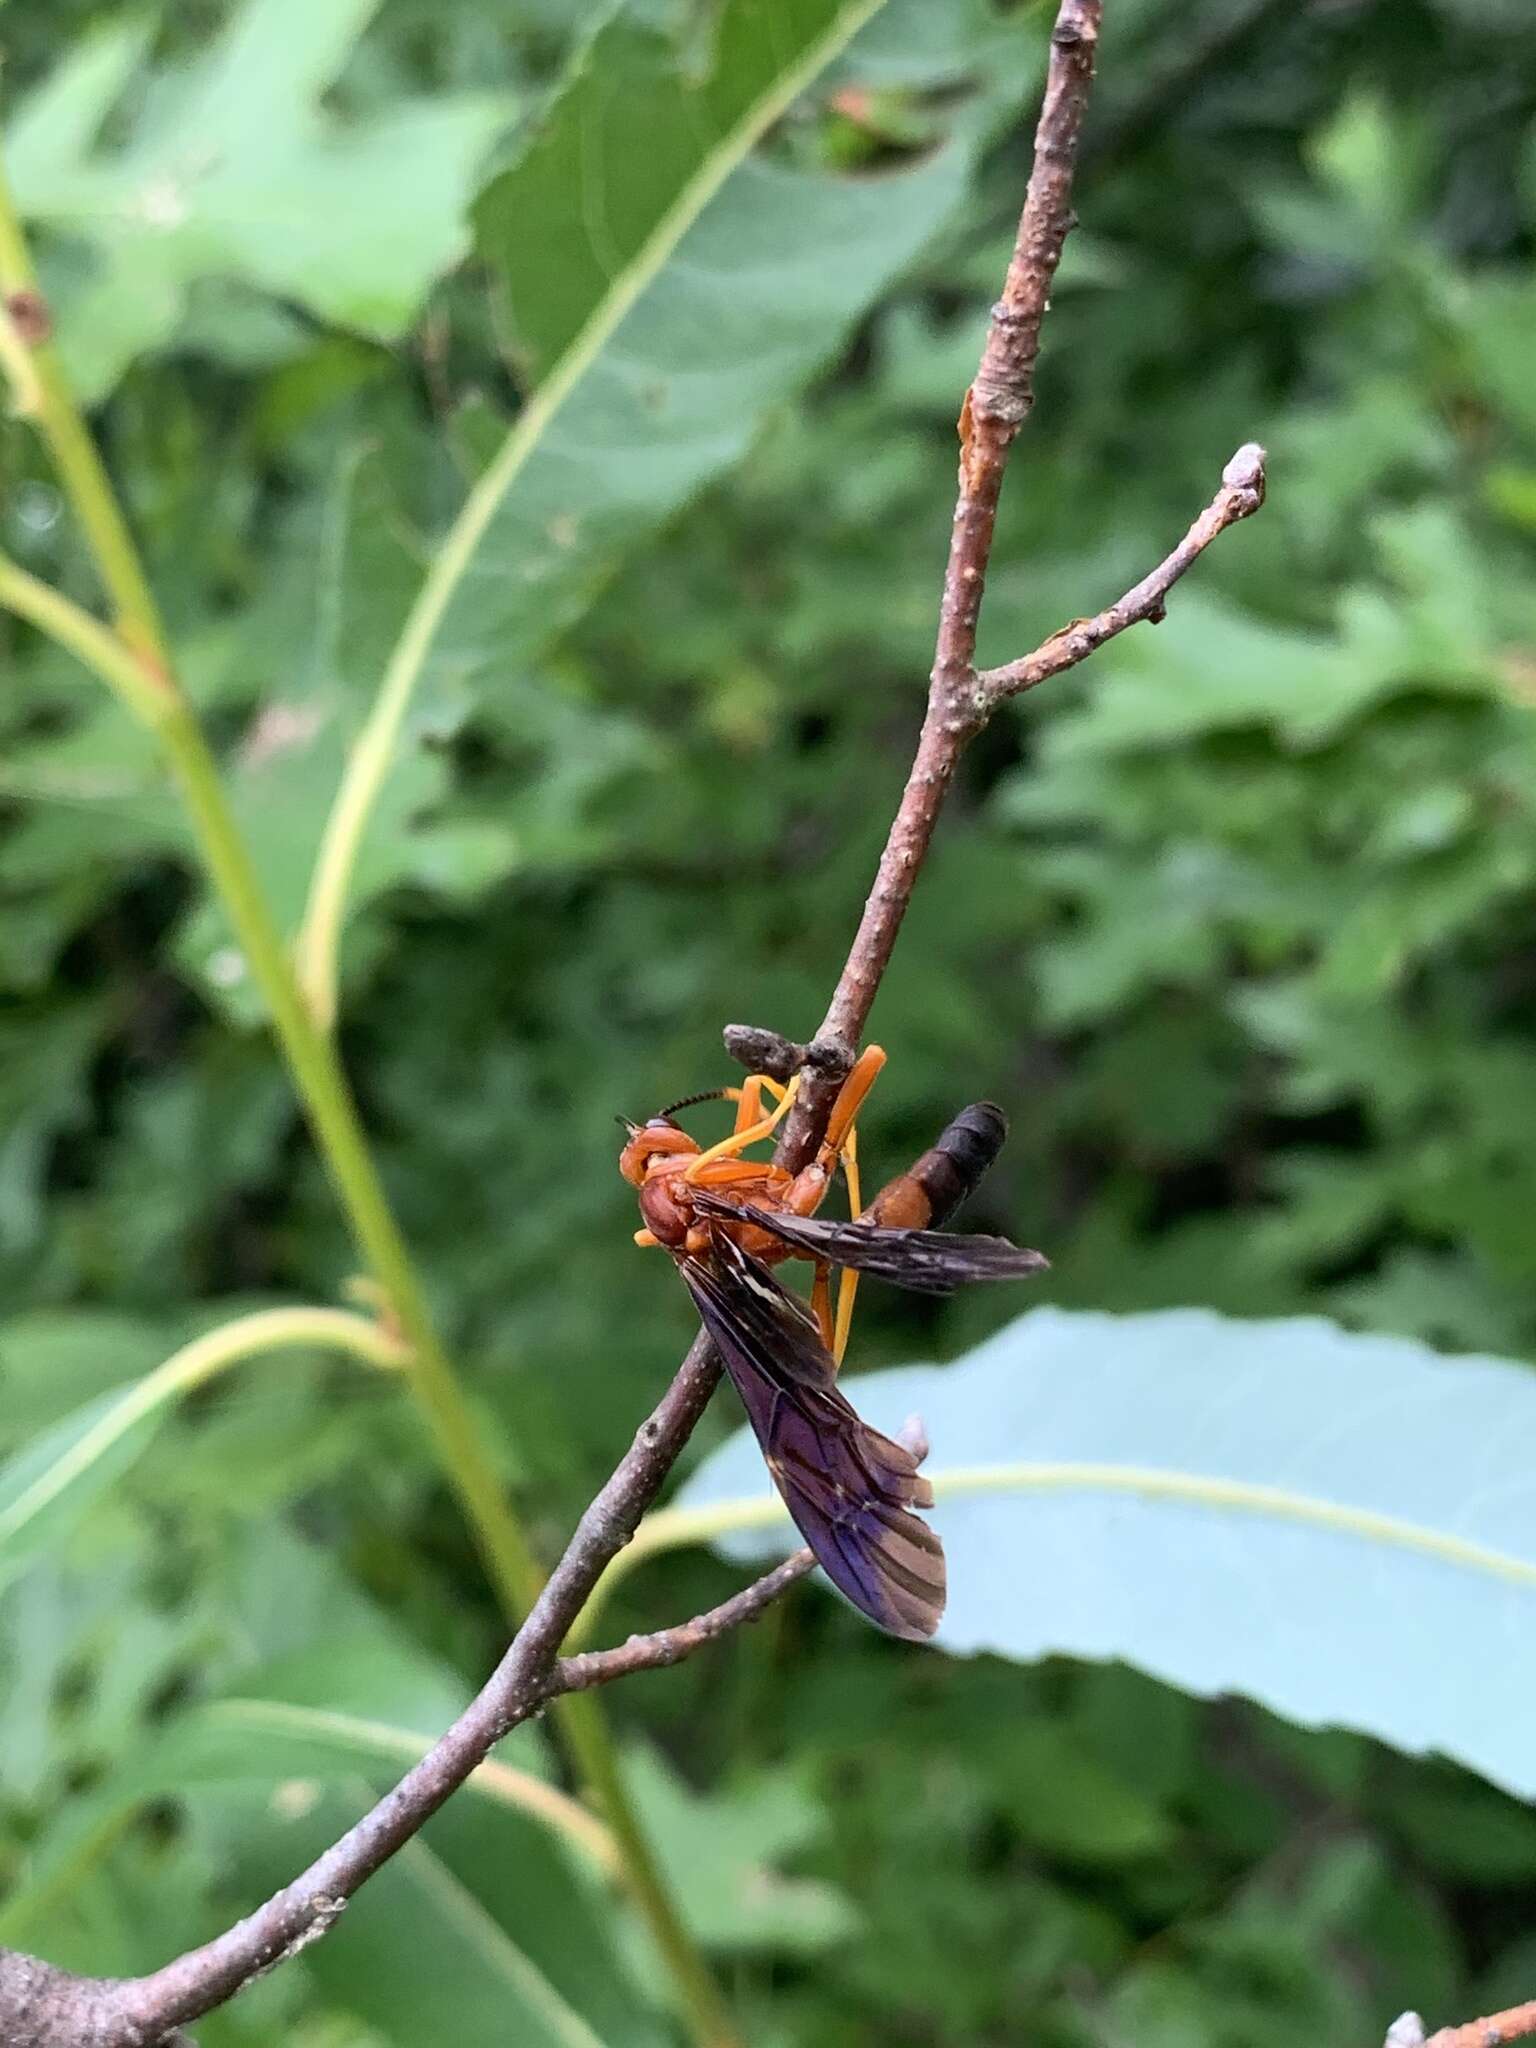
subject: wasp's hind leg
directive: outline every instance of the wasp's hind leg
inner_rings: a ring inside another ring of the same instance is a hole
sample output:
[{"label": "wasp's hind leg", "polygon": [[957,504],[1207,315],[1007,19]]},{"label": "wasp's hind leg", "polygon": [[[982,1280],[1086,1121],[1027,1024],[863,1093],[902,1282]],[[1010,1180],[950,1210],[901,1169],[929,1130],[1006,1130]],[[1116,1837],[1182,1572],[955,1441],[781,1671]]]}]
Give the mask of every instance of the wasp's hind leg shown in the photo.
[{"label": "wasp's hind leg", "polygon": [[[819,1206],[841,1160],[849,1188],[850,1215],[856,1218],[862,1207],[857,1158],[856,1117],[887,1059],[882,1047],[869,1046],[844,1081],[829,1118],[826,1136],[816,1158],[779,1193],[778,1206],[793,1215],[810,1217]],[[844,1268],[839,1274],[836,1314],[827,1333],[827,1347],[835,1363],[840,1363],[848,1342],[858,1282],[856,1274]],[[818,1285],[825,1296],[825,1269],[818,1272]]]},{"label": "wasp's hind leg", "polygon": [[830,1268],[825,1264],[817,1264],[810,1299],[811,1308],[816,1319],[823,1343],[828,1352],[832,1353],[834,1337],[834,1326],[829,1284]]},{"label": "wasp's hind leg", "polygon": [[[829,1347],[835,1364],[840,1367],[848,1344],[859,1280],[859,1272],[850,1268],[841,1268],[839,1274],[835,1324]],[[850,1127],[845,1138],[842,1157],[851,1217],[857,1220],[862,1208],[860,1178],[858,1169],[856,1130]]]},{"label": "wasp's hind leg", "polygon": [[834,1175],[840,1159],[845,1158],[853,1139],[854,1120],[887,1058],[882,1048],[872,1046],[862,1055],[843,1084],[828,1121],[827,1132],[815,1159],[797,1174],[780,1196],[779,1206],[792,1215],[808,1217],[816,1212]]},{"label": "wasp's hind leg", "polygon": [[865,1050],[847,1076],[839,1092],[829,1117],[820,1155],[829,1170],[843,1150],[857,1115],[886,1062],[887,1056],[880,1046],[870,1046]]}]

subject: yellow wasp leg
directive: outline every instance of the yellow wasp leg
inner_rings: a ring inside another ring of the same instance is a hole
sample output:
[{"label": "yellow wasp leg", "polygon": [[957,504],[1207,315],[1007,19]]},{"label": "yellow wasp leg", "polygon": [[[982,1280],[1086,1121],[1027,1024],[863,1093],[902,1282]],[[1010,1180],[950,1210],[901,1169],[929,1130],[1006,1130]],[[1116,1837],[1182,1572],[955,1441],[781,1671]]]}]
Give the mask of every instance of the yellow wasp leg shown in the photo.
[{"label": "yellow wasp leg", "polygon": [[697,1179],[701,1168],[713,1160],[732,1157],[772,1134],[789,1110],[797,1093],[800,1078],[797,1074],[787,1085],[775,1109],[768,1115],[700,1153],[685,1170],[684,1178],[690,1181]]},{"label": "yellow wasp leg", "polygon": [[829,1118],[821,1155],[829,1160],[843,1150],[844,1139],[888,1057],[882,1048],[870,1045],[864,1052],[846,1078]]},{"label": "yellow wasp leg", "polygon": [[811,1307],[817,1321],[824,1345],[830,1350],[832,1341],[833,1325],[829,1287],[829,1269],[824,1265],[817,1265],[811,1295]]},{"label": "yellow wasp leg", "polygon": [[776,1102],[782,1098],[785,1087],[766,1074],[754,1074],[739,1088],[729,1088],[724,1091],[726,1098],[738,1104],[733,1135],[738,1134],[762,1118],[762,1097],[766,1090]]},{"label": "yellow wasp leg", "polygon": [[[840,1366],[848,1344],[860,1274],[849,1267],[840,1270],[834,1333],[830,1348],[835,1363]],[[845,1137],[842,1155],[848,1190],[850,1215],[857,1219],[862,1207],[857,1152],[856,1130],[850,1125]]]}]

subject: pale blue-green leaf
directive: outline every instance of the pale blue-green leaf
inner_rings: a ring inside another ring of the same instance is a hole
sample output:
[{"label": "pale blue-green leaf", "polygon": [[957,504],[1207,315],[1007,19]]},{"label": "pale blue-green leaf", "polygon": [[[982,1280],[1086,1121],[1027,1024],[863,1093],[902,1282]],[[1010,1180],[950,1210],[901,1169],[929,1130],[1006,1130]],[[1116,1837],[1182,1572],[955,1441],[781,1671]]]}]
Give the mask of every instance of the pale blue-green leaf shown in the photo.
[{"label": "pale blue-green leaf", "polygon": [[[1348,1333],[1321,1318],[1247,1323],[1196,1309],[1117,1317],[1037,1309],[951,1368],[911,1367],[848,1381],[859,1410],[887,1429],[920,1411],[934,1445],[928,1465],[941,1499],[933,1517],[949,1551],[950,1603],[937,1643],[952,1652],[1123,1659],[1198,1694],[1247,1694],[1297,1722],[1359,1729],[1409,1752],[1442,1751],[1522,1796],[1536,1796],[1536,1750],[1525,1705],[1536,1682],[1536,1491],[1528,1448],[1536,1439],[1536,1378],[1523,1366],[1490,1357],[1445,1358],[1407,1340]],[[686,1509],[764,1498],[761,1459],[745,1430],[701,1466],[679,1498]],[[786,1548],[785,1524],[728,1539],[733,1554],[763,1556]],[[1491,1670],[1498,1684],[1469,1683],[1467,1674]]]}]

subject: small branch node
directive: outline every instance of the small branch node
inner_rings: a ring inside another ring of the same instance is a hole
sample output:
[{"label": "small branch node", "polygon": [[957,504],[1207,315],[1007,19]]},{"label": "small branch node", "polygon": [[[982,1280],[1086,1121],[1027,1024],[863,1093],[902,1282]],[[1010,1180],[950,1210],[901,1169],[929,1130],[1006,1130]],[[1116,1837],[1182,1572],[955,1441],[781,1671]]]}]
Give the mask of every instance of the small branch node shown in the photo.
[{"label": "small branch node", "polygon": [[1168,593],[1220,534],[1258,510],[1264,502],[1266,486],[1265,451],[1258,443],[1246,443],[1229,459],[1222,472],[1222,489],[1189,529],[1182,541],[1160,565],[1117,602],[1092,618],[1071,621],[1019,660],[978,674],[975,689],[984,719],[1005,698],[1016,695],[1079,664],[1109,640],[1136,624],[1159,624],[1166,618]]},{"label": "small branch node", "polygon": [[763,1073],[780,1082],[786,1082],[810,1062],[811,1048],[768,1028],[733,1024],[725,1026],[722,1035],[727,1055],[750,1073]]},{"label": "small branch node", "polygon": [[14,289],[5,296],[4,307],[17,337],[29,349],[40,347],[50,341],[53,331],[51,311],[42,293],[34,287]]},{"label": "small branch node", "polygon": [[267,1967],[268,1971],[293,1958],[322,1938],[333,1928],[346,1909],[348,1901],[345,1897],[317,1893],[309,1903],[310,1922],[294,1936]]}]

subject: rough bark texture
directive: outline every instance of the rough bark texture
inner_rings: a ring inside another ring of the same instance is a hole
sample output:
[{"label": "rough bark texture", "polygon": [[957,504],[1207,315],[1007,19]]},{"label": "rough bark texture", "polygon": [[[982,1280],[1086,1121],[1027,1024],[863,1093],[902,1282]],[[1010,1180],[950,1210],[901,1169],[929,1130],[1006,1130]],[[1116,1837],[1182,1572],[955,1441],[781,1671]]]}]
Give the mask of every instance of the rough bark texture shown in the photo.
[{"label": "rough bark texture", "polygon": [[[1063,0],[1057,15],[1029,185],[1004,288],[992,312],[980,365],[961,408],[959,479],[926,712],[914,761],[850,953],[817,1037],[850,1065],[892,950],[960,755],[987,715],[977,699],[973,666],[977,629],[1000,495],[1011,446],[1032,407],[1040,334],[1060,253],[1073,223],[1070,201],[1074,166],[1093,77],[1103,0]],[[812,1074],[789,1121],[782,1154],[792,1166],[804,1157],[837,1089],[837,1076]]]},{"label": "rough bark texture", "polygon": [[[1067,628],[1020,661],[978,676],[973,655],[997,508],[1010,449],[1033,404],[1039,336],[1063,243],[1072,225],[1071,185],[1093,70],[1103,0],[1060,0],[1033,163],[1013,258],[962,413],[959,483],[926,711],[915,757],[854,942],[820,1031],[808,1047],[766,1032],[731,1026],[726,1049],[762,1071],[808,1076],[779,1146],[780,1162],[797,1166],[817,1144],[832,1097],[853,1059],[962,749],[1003,699],[1075,664],[1128,625],[1160,617],[1165,594],[1213,538],[1263,501],[1263,451],[1247,447],[1228,467],[1221,494],[1164,564],[1109,611]],[[717,1357],[701,1335],[621,1463],[586,1511],[542,1593],[489,1681],[462,1717],[378,1804],[295,1880],[226,1932],[143,1979],[84,1980],[27,1957],[0,1950],[0,2048],[142,2048],[185,2043],[175,2029],[227,2000],[245,1983],[325,1934],[366,1879],[415,1834],[507,1732],[554,1695],[675,1663],[725,1632],[754,1618],[813,1565],[805,1550],[704,1616],[613,1649],[558,1660],[559,1647],[609,1561],[629,1539],[675,1463],[721,1375]],[[1515,2037],[1458,2032],[1434,2037],[1437,2048]]]}]

